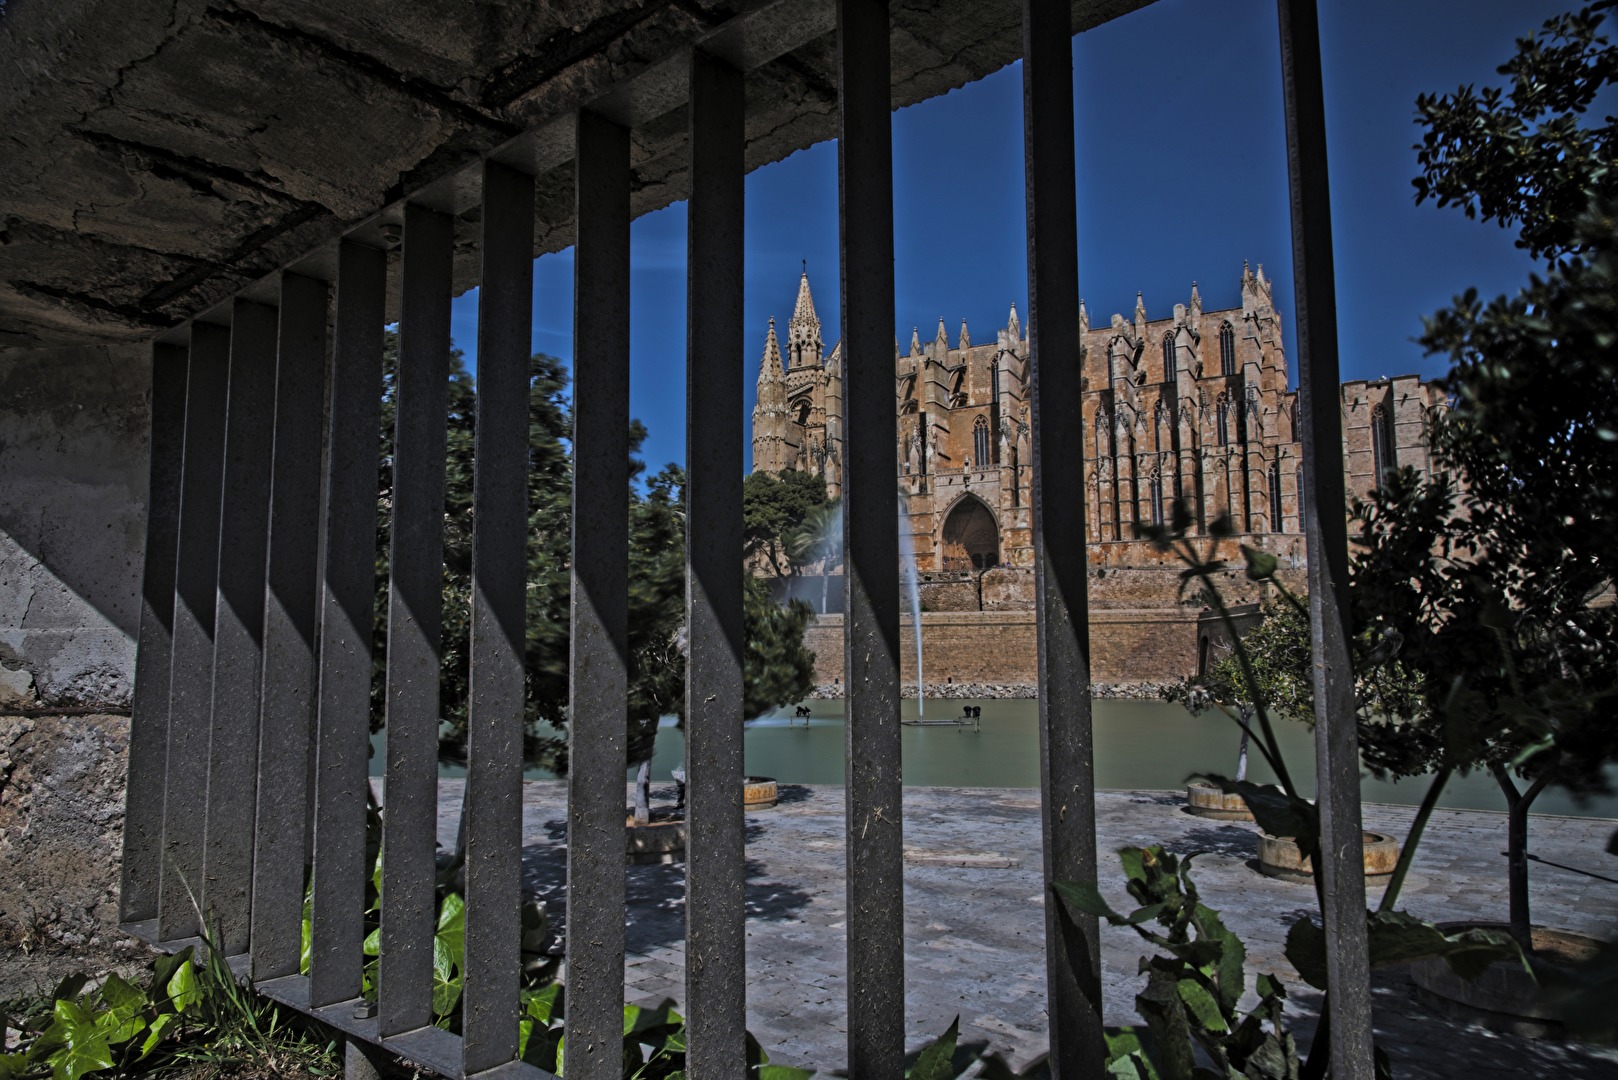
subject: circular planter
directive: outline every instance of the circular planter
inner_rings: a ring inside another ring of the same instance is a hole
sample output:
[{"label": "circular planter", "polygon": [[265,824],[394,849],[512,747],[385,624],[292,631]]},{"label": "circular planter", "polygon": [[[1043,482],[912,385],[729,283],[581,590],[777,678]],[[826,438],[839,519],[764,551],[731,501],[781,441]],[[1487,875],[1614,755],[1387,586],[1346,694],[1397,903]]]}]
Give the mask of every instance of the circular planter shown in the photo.
[{"label": "circular planter", "polygon": [[1216,787],[1208,784],[1192,783],[1187,785],[1187,810],[1192,814],[1216,820],[1239,821],[1254,821],[1252,814],[1239,794],[1228,794]]},{"label": "circular planter", "polygon": [[776,807],[778,798],[778,785],[774,778],[758,776],[747,776],[744,783],[743,798],[745,811],[753,811]]},{"label": "circular planter", "polygon": [[644,825],[637,825],[631,816],[626,823],[626,852],[629,863],[640,865],[678,862],[683,860],[687,835],[687,822],[682,819],[654,820]]},{"label": "circular planter", "polygon": [[[1496,962],[1471,982],[1458,977],[1441,958],[1413,961],[1409,970],[1419,998],[1440,1014],[1500,1031],[1537,1038],[1561,1038],[1564,1034],[1563,1019],[1555,1001],[1546,997],[1536,979],[1517,962]],[[1601,944],[1595,939],[1567,931],[1536,927],[1531,930],[1535,967],[1567,967],[1593,957]],[[1470,929],[1508,929],[1504,923],[1460,922],[1439,925],[1448,932]]]},{"label": "circular planter", "polygon": [[[1293,838],[1272,836],[1259,833],[1259,870],[1268,876],[1293,881],[1310,882],[1313,878],[1313,867]],[[1400,852],[1399,843],[1387,835],[1363,831],[1364,845],[1363,867],[1367,879],[1383,878],[1392,873],[1397,863]]]}]

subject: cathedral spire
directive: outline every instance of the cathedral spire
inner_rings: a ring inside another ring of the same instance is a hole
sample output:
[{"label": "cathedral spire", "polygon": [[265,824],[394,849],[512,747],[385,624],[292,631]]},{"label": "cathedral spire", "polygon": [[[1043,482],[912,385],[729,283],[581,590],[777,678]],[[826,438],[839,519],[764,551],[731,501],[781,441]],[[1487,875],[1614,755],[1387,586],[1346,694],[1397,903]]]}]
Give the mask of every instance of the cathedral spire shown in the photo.
[{"label": "cathedral spire", "polygon": [[823,349],[821,325],[814,307],[806,266],[801,276],[793,315],[788,325],[788,369],[821,364]]},{"label": "cathedral spire", "polygon": [[967,321],[964,317],[962,320],[958,343],[958,349],[965,350],[969,348],[971,344],[967,326]]},{"label": "cathedral spire", "polygon": [[944,318],[941,314],[939,318],[937,331],[935,337],[935,343],[937,347],[937,359],[942,363],[949,348]]},{"label": "cathedral spire", "polygon": [[760,391],[759,400],[761,405],[766,405],[766,387],[784,383],[783,360],[776,329],[776,319],[772,316],[769,321],[769,325],[757,383]]},{"label": "cathedral spire", "polygon": [[1007,327],[1008,334],[1013,342],[1019,341],[1022,337],[1021,328],[1014,301],[1012,302]]},{"label": "cathedral spire", "polygon": [[921,353],[921,346],[919,338],[919,327],[913,327],[913,330],[910,356],[919,356]]}]

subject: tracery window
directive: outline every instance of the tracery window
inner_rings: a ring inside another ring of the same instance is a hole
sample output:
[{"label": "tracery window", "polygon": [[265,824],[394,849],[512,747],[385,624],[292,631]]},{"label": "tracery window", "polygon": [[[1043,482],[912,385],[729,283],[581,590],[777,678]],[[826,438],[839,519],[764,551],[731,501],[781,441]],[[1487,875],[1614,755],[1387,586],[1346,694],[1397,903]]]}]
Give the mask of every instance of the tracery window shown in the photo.
[{"label": "tracery window", "polygon": [[1221,326],[1219,336],[1222,375],[1228,376],[1236,373],[1235,337],[1233,328],[1229,321],[1224,321]]},{"label": "tracery window", "polygon": [[1217,401],[1216,414],[1216,435],[1217,445],[1222,446],[1229,445],[1229,425],[1230,403],[1227,395],[1221,394]]},{"label": "tracery window", "polygon": [[1174,332],[1165,333],[1162,346],[1164,378],[1165,382],[1172,383],[1177,380],[1177,355]]},{"label": "tracery window", "polygon": [[1269,479],[1271,531],[1278,532],[1283,531],[1282,492],[1281,483],[1281,462],[1277,460],[1272,463]]},{"label": "tracery window", "polygon": [[1390,413],[1383,405],[1376,405],[1372,411],[1371,418],[1374,477],[1379,486],[1384,480],[1387,472],[1397,467],[1397,461]]},{"label": "tracery window", "polygon": [[1163,400],[1160,398],[1154,410],[1154,450],[1161,452],[1172,447],[1172,434],[1169,417],[1169,410]]},{"label": "tracery window", "polygon": [[1159,472],[1154,471],[1150,481],[1151,517],[1153,526],[1162,526],[1164,522],[1163,482]]},{"label": "tracery window", "polygon": [[988,421],[982,416],[978,416],[974,424],[974,447],[973,458],[975,466],[980,469],[988,467],[990,460],[990,437]]}]

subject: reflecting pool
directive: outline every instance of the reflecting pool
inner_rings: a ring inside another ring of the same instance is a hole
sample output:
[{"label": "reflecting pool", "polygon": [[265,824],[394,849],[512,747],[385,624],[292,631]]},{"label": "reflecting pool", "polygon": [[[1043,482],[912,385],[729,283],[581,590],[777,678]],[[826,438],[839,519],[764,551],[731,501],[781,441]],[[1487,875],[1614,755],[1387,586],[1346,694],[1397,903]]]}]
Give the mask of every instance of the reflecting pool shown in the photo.
[{"label": "reflecting pool", "polygon": [[[1115,789],[1174,789],[1182,786],[1190,773],[1205,772],[1234,775],[1239,738],[1235,723],[1213,711],[1194,718],[1181,706],[1165,702],[1102,699],[1094,703],[1097,787]],[[905,727],[902,732],[904,781],[909,786],[1039,787],[1038,703],[1033,700],[927,700],[926,720],[959,717],[968,705],[982,709],[979,727]],[[745,737],[746,767],[750,774],[770,776],[786,783],[837,785],[844,782],[843,701],[827,700],[805,702],[811,713],[807,721],[792,718],[790,707],[750,723]],[[1492,778],[1482,774],[1452,778],[1439,805],[1453,808],[1504,811],[1504,801]],[[1313,795],[1313,747],[1311,731],[1302,724],[1282,721],[1276,729],[1288,767],[1306,794]],[[1535,803],[1536,813],[1618,817],[1618,796],[1597,799],[1580,808],[1565,792],[1552,788]],[[667,782],[684,757],[684,737],[668,717],[657,741],[652,774],[655,782]],[[1365,801],[1416,804],[1426,790],[1425,778],[1389,783],[1364,777],[1361,792]],[[1256,750],[1250,754],[1249,779],[1271,782],[1274,777]],[[903,718],[917,719],[917,702],[905,700]],[[372,757],[372,772],[381,773],[381,752]],[[444,766],[442,776],[464,775],[464,770]],[[530,779],[551,775],[534,769]]]}]

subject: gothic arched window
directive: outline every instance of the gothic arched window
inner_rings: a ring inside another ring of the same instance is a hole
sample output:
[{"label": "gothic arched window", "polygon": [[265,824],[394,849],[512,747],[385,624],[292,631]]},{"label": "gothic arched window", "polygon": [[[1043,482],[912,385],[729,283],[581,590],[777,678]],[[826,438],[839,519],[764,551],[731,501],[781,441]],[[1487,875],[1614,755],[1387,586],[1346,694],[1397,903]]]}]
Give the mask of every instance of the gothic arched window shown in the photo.
[{"label": "gothic arched window", "polygon": [[1387,472],[1397,467],[1397,461],[1390,414],[1381,404],[1373,408],[1371,416],[1371,427],[1375,482],[1380,485],[1383,481]]},{"label": "gothic arched window", "polygon": [[1154,410],[1154,450],[1161,452],[1172,447],[1172,433],[1170,419],[1170,411],[1163,400],[1160,398]]},{"label": "gothic arched window", "polygon": [[1272,463],[1269,475],[1271,531],[1278,532],[1283,531],[1282,494],[1281,483],[1281,462],[1277,460]]},{"label": "gothic arched window", "polygon": [[1296,469],[1296,486],[1297,496],[1296,501],[1300,532],[1305,531],[1304,517],[1305,509],[1305,492],[1303,468],[1300,462]]},{"label": "gothic arched window", "polygon": [[1172,331],[1165,334],[1162,345],[1164,378],[1165,382],[1172,383],[1177,380],[1177,356],[1174,333]]},{"label": "gothic arched window", "polygon": [[1152,525],[1161,527],[1164,523],[1163,481],[1159,472],[1154,471],[1150,481],[1150,490]]},{"label": "gothic arched window", "polygon": [[1219,334],[1219,339],[1221,362],[1221,374],[1227,376],[1236,374],[1236,361],[1235,338],[1233,326],[1226,320],[1221,326]]},{"label": "gothic arched window", "polygon": [[1229,444],[1229,424],[1230,404],[1227,395],[1221,394],[1217,401],[1216,416],[1216,435],[1217,445],[1224,446]]},{"label": "gothic arched window", "polygon": [[988,467],[990,460],[990,435],[988,422],[983,416],[979,416],[974,423],[974,466],[980,469]]}]

